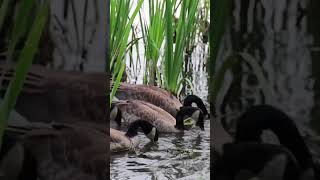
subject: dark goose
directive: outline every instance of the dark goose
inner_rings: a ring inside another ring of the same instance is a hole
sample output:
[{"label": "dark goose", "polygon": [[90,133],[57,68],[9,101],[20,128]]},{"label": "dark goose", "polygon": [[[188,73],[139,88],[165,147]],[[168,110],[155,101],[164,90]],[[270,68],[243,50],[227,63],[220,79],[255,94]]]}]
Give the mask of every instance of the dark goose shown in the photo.
[{"label": "dark goose", "polygon": [[[257,176],[261,176],[267,179],[266,176],[271,173],[264,173],[264,171],[273,172],[270,174],[278,174],[278,176],[273,177],[273,179],[277,178],[282,179],[314,179],[314,166],[311,154],[292,119],[287,115],[273,106],[267,105],[258,105],[250,108],[238,119],[237,124],[236,134],[233,142],[227,142],[223,145],[222,154],[216,154],[217,160],[214,166],[216,170],[213,175],[217,179],[234,179],[242,170],[246,170]],[[261,141],[261,135],[263,130],[270,130],[275,133],[280,141],[281,145],[266,144]],[[282,167],[277,163],[273,162],[282,159],[286,160]],[[269,168],[270,164],[274,164],[277,168]],[[281,170],[284,172],[277,172],[277,170]],[[248,179],[248,175],[244,177]]]}]

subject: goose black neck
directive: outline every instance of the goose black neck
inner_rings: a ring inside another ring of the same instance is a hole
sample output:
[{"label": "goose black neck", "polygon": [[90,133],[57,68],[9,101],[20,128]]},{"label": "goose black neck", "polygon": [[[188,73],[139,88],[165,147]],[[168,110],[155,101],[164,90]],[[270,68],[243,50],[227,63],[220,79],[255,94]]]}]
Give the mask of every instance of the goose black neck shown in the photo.
[{"label": "goose black neck", "polygon": [[238,121],[235,142],[247,142],[254,141],[259,142],[263,130],[270,130],[275,133],[280,141],[280,143],[290,150],[296,158],[300,165],[302,169],[306,169],[312,166],[312,157],[310,152],[298,130],[295,124],[291,118],[283,112],[270,105],[259,105],[252,107],[241,116]]},{"label": "goose black neck", "polygon": [[153,125],[148,122],[144,120],[137,120],[135,121],[130,124],[128,129],[126,133],[126,136],[131,138],[137,135],[138,133],[139,128],[141,128],[144,134],[146,134],[146,135],[151,132],[151,131],[153,127]]},{"label": "goose black neck", "polygon": [[184,124],[184,117],[191,117],[195,111],[199,110],[199,119],[195,120],[197,121],[196,125],[200,127],[202,129],[204,129],[204,118],[202,113],[200,109],[195,107],[189,106],[184,106],[182,107],[181,107],[176,116],[176,125],[175,127],[180,130],[184,130],[185,129]]},{"label": "goose black neck", "polygon": [[198,96],[194,95],[188,95],[184,100],[184,104],[182,105],[186,106],[190,106],[193,104],[191,103],[196,103],[197,105],[202,111],[205,116],[208,115],[208,112],[202,100]]}]

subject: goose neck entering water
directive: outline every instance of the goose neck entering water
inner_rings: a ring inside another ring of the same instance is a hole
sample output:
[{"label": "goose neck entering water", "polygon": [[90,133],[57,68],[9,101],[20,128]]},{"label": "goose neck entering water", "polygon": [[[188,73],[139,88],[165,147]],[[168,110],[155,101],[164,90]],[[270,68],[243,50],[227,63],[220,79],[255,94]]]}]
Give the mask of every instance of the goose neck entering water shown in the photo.
[{"label": "goose neck entering water", "polygon": [[142,120],[138,120],[133,122],[132,122],[129,126],[128,130],[125,135],[130,138],[131,138],[137,135],[139,127],[141,128],[143,132],[151,141],[156,142],[158,139],[158,132],[156,128],[153,125],[146,121]]}]

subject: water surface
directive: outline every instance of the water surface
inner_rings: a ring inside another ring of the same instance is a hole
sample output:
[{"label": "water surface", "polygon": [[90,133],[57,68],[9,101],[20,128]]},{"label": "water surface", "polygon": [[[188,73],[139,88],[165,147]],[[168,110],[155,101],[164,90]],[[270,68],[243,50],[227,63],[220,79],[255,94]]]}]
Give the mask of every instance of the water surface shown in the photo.
[{"label": "water surface", "polygon": [[111,179],[132,180],[150,180],[159,179],[163,180],[170,179],[209,179],[210,169],[209,171],[210,151],[210,124],[208,119],[205,123],[205,131],[201,131],[198,127],[182,133],[177,133],[161,134],[157,143],[152,145],[143,133],[139,134],[138,137],[140,141],[140,145],[136,152],[131,152],[112,155],[110,158],[111,164],[110,163]]}]

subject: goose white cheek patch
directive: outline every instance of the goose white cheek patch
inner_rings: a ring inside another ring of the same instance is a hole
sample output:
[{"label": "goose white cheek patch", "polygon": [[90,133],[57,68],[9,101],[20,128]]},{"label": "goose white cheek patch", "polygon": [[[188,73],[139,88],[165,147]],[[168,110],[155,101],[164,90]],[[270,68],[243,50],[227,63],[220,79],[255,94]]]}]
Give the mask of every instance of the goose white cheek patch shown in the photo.
[{"label": "goose white cheek patch", "polygon": [[110,118],[111,120],[115,120],[118,113],[118,107],[114,107],[110,113]]},{"label": "goose white cheek patch", "polygon": [[150,133],[147,134],[147,137],[151,140],[153,141],[156,133],[156,129],[157,128],[153,127]]},{"label": "goose white cheek patch", "polygon": [[191,118],[195,121],[198,121],[199,120],[200,112],[201,111],[197,110],[192,114]]}]

